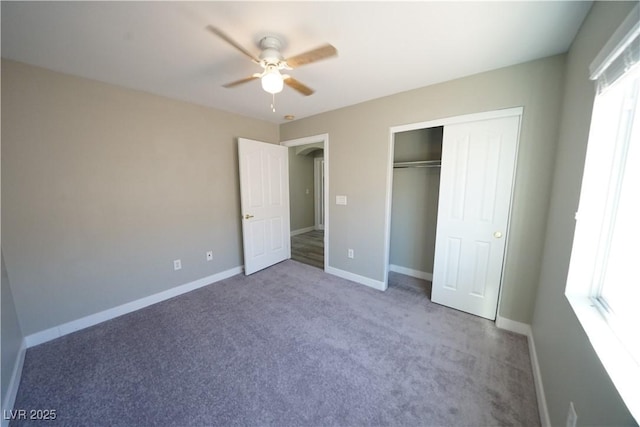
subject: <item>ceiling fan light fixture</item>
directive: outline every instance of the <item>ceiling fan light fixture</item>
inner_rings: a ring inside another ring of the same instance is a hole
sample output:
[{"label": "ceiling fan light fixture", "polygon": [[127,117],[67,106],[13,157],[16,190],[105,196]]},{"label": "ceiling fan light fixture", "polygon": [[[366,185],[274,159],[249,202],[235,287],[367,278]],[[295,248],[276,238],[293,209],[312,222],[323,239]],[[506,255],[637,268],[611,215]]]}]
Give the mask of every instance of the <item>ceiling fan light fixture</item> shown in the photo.
[{"label": "ceiling fan light fixture", "polygon": [[283,78],[278,69],[273,66],[269,66],[261,78],[262,88],[267,92],[273,94],[280,93],[283,89]]}]

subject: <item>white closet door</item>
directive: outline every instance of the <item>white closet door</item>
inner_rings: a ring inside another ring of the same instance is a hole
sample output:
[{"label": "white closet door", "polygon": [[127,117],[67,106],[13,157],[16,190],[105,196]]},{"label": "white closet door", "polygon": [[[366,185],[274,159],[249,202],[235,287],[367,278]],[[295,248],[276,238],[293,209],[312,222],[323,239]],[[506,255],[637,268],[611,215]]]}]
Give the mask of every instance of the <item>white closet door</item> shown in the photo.
[{"label": "white closet door", "polygon": [[519,128],[519,116],[507,117],[445,126],[444,133],[432,295],[431,301],[492,320],[496,317],[507,231]]},{"label": "white closet door", "polygon": [[290,236],[288,158],[287,147],[241,138],[239,138],[239,161],[244,257],[244,273],[248,275],[284,260],[290,258]]}]

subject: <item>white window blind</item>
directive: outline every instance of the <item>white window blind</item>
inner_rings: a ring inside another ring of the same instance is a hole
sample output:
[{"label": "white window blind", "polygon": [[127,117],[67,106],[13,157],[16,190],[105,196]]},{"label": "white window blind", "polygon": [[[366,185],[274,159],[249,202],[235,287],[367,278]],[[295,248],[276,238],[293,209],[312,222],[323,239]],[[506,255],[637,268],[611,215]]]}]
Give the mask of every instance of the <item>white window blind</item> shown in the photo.
[{"label": "white window blind", "polygon": [[590,67],[590,78],[597,81],[598,94],[606,89],[635,65],[640,62],[640,8],[637,4],[632,12],[613,35],[592,63]]}]

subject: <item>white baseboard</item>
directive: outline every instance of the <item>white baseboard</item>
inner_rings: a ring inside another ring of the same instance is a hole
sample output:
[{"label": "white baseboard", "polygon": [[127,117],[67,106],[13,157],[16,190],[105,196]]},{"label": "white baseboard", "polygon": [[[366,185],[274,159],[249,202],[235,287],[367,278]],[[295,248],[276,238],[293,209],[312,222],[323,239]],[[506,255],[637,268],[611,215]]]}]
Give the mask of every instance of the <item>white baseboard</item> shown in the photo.
[{"label": "white baseboard", "polygon": [[219,281],[238,274],[243,271],[243,267],[239,266],[228,270],[205,277],[146,297],[90,315],[29,335],[25,339],[27,348],[55,339],[68,334],[132,312],[202,287]]},{"label": "white baseboard", "polygon": [[316,227],[314,226],[310,226],[312,227],[301,228],[303,229],[294,230],[290,232],[290,236],[294,236],[305,233],[310,232],[316,230]]},{"label": "white baseboard", "polygon": [[523,335],[529,336],[531,332],[531,328],[529,324],[524,323],[505,318],[497,315],[495,323],[498,328],[503,329]]},{"label": "white baseboard", "polygon": [[496,321],[496,327],[527,336],[530,357],[536,392],[540,421],[542,427],[551,427],[551,425],[542,379],[538,358],[531,326],[527,324],[497,316]]},{"label": "white baseboard", "polygon": [[7,391],[2,404],[3,417],[2,418],[2,427],[9,427],[9,420],[4,417],[5,412],[14,408],[15,401],[20,383],[23,366],[27,347],[26,340],[23,339],[17,355],[10,381],[8,385]]},{"label": "white baseboard", "polygon": [[379,281],[366,277],[353,273],[332,267],[327,266],[325,272],[366,286],[379,290],[383,291],[387,289],[386,285],[383,281]]},{"label": "white baseboard", "polygon": [[421,271],[413,269],[392,264],[390,264],[389,267],[390,271],[421,279],[429,281],[433,281],[433,274],[431,273]]},{"label": "white baseboard", "polygon": [[538,363],[537,353],[533,336],[531,329],[530,330],[528,336],[529,349],[532,366],[538,404],[540,419],[542,427],[551,427],[551,423],[545,396],[539,362]]}]

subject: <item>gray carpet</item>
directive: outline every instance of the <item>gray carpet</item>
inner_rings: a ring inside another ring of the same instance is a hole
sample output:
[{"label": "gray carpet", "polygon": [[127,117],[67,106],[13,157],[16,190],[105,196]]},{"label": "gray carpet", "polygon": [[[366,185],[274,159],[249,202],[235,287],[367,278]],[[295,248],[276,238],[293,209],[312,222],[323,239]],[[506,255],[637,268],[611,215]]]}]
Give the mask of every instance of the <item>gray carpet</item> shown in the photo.
[{"label": "gray carpet", "polygon": [[323,269],[324,269],[324,230],[315,230],[310,232],[304,233],[291,237],[291,258],[294,260]]},{"label": "gray carpet", "polygon": [[[433,304],[427,299],[428,283],[398,275],[391,276],[392,286],[384,293],[326,274],[318,269],[293,261],[286,261],[250,276],[240,275],[33,348],[28,349],[15,408],[27,409],[57,409],[57,420],[45,425],[126,426],[168,425],[179,426],[239,425],[314,426],[400,425],[405,426],[535,426],[539,424],[526,338],[497,329],[492,322]],[[28,422],[15,422],[11,425],[28,425]]]}]

